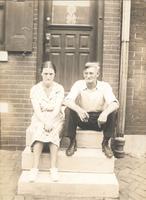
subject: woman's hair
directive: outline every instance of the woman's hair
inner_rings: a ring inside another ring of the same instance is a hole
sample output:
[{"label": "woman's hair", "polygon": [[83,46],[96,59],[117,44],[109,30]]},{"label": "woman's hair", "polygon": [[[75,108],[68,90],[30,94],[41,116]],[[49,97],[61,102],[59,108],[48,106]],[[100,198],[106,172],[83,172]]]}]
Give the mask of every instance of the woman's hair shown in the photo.
[{"label": "woman's hair", "polygon": [[54,71],[56,75],[56,66],[50,61],[46,61],[43,63],[43,67],[42,70],[45,68],[52,68]]}]

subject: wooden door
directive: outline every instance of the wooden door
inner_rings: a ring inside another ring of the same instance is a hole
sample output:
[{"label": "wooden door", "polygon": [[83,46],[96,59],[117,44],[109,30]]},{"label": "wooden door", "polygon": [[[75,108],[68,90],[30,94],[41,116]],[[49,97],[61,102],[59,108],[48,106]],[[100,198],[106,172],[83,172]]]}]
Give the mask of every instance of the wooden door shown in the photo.
[{"label": "wooden door", "polygon": [[82,71],[86,62],[89,61],[96,61],[96,37],[97,25],[96,27],[97,4],[96,6],[97,0],[93,1],[88,0],[84,1],[57,1],[46,1],[45,10],[45,18],[46,22],[45,31],[45,46],[44,50],[45,60],[50,60],[56,65],[57,69],[56,80],[64,86],[65,91],[69,91],[70,88],[75,81],[82,78]]}]

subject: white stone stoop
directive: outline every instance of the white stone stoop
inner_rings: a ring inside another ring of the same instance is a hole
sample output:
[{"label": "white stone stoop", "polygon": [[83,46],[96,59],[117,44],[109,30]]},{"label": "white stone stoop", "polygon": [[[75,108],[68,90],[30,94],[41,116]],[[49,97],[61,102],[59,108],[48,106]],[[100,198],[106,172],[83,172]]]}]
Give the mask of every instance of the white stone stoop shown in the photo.
[{"label": "white stone stoop", "polygon": [[59,178],[58,182],[52,182],[50,177],[49,170],[50,166],[49,153],[42,153],[40,161],[39,169],[39,173],[35,182],[29,182],[28,177],[29,170],[32,165],[32,158],[33,154],[30,150],[28,136],[26,137],[27,143],[25,150],[22,153],[22,172],[18,182],[18,194],[42,195],[51,196],[57,196],[64,197],[62,196],[80,197],[91,198],[89,197],[104,198],[108,198],[113,199],[118,198],[119,194],[119,185],[116,177],[114,171],[114,158],[108,159],[103,153],[101,149],[102,134],[94,131],[78,131],[77,138],[78,149],[73,156],[69,157],[65,156],[65,149],[63,148],[59,151],[58,156],[58,160]]}]

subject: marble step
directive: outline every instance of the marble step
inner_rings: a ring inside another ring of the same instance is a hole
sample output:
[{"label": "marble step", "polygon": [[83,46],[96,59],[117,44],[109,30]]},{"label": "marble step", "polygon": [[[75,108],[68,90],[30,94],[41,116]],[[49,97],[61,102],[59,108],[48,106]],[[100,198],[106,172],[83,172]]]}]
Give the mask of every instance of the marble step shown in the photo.
[{"label": "marble step", "polygon": [[[100,149],[79,148],[78,148],[74,155],[69,157],[65,155],[65,150],[59,150],[58,155],[58,167],[60,171],[77,172],[87,172],[106,173],[113,173],[114,169],[114,162],[115,158],[107,158]],[[22,153],[22,169],[30,169],[32,165],[33,157],[33,153],[31,152],[29,147],[26,147],[24,151]],[[49,153],[42,153],[40,160],[40,162],[39,169],[43,170],[47,170],[50,168],[50,164]]]},{"label": "marble step", "polygon": [[28,175],[29,171],[23,171],[19,179],[18,184],[18,194],[26,194],[41,195],[50,196],[50,197],[54,196],[58,196],[62,197],[65,196],[78,197],[92,197],[113,198],[117,198],[119,195],[119,185],[116,177],[114,173],[110,174],[85,173],[77,173],[63,172],[59,172],[59,181],[57,182],[53,182],[50,178],[49,172],[39,172],[38,176],[35,182],[29,182],[28,177]]},{"label": "marble step", "polygon": [[[77,132],[76,138],[77,142],[77,146],[79,147],[92,148],[101,148],[102,139],[103,137],[103,133],[101,132],[90,130],[84,130],[78,129]],[[69,144],[69,139],[66,137],[64,137],[61,143],[61,147],[67,147]],[[31,139],[31,135],[28,133],[26,133],[26,146],[29,146],[30,144]]]}]

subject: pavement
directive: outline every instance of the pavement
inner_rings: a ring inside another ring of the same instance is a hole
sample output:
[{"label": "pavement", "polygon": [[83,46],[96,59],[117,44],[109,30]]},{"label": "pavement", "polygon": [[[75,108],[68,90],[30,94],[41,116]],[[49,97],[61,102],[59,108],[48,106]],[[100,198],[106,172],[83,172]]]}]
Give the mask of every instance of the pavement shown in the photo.
[{"label": "pavement", "polygon": [[[112,199],[87,198],[89,199],[84,198],[64,197],[65,198],[58,197],[54,197],[26,195],[25,196],[21,195],[17,195],[17,185],[19,177],[21,173],[21,155],[22,151],[14,151],[0,150],[0,200],[110,200]],[[120,188],[120,195],[119,199],[122,200],[146,200],[146,157],[133,157],[129,155],[125,155],[125,157],[120,159],[116,159],[115,164],[115,172],[119,182]]]}]

